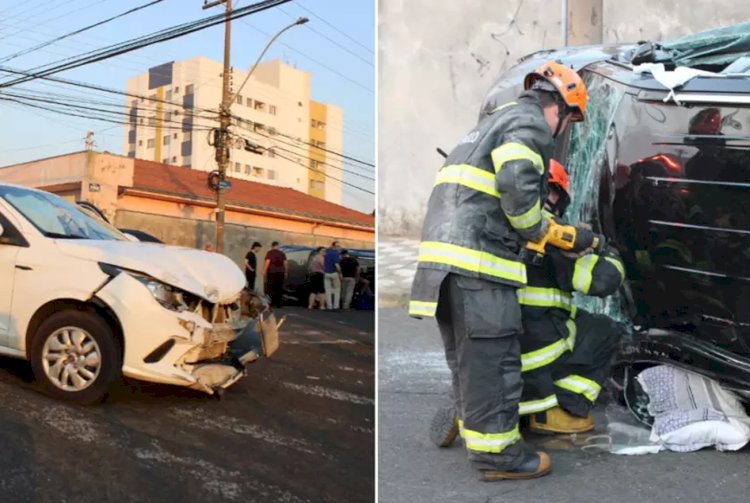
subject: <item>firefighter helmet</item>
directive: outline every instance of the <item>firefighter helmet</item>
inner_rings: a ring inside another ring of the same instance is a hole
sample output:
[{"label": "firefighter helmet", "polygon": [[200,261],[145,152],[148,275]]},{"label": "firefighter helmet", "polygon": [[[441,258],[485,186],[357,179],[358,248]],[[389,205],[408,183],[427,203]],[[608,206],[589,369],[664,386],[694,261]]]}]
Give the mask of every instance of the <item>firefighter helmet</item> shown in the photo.
[{"label": "firefighter helmet", "polygon": [[542,65],[530,73],[526,75],[524,82],[524,89],[531,89],[534,84],[540,82],[547,84],[548,89],[558,93],[570,111],[572,121],[576,122],[584,120],[584,116],[588,99],[588,95],[586,87],[583,81],[576,71],[557,61],[551,61]]}]

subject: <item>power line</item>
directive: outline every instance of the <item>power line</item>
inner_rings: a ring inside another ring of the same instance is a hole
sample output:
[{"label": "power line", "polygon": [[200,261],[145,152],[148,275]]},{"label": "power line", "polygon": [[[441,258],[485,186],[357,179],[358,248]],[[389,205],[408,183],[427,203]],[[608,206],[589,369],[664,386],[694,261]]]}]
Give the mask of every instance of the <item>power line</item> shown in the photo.
[{"label": "power line", "polygon": [[[283,42],[278,42],[282,45],[311,61],[317,64],[323,68],[333,73],[370,93],[374,93],[374,90],[361,83],[352,79],[346,75],[332,68],[291,46]],[[264,35],[270,37],[269,34],[245,20],[242,20],[243,23]]]},{"label": "power line", "polygon": [[223,23],[228,19],[240,19],[244,17],[276,6],[285,3],[290,0],[267,0],[234,10],[227,14],[219,14],[183,24],[144,36],[119,43],[104,48],[61,60],[38,67],[33,68],[32,71],[39,70],[30,76],[0,83],[0,87],[7,87],[100,61],[144,47],[170,40]]},{"label": "power line", "polygon": [[[368,190],[337,178],[320,171],[316,171],[304,164],[303,164],[276,152],[275,156],[276,155],[288,161],[301,166],[313,172],[321,174],[325,177],[333,180],[350,187],[355,188],[361,191],[369,194],[374,195],[374,192]],[[285,149],[280,149],[285,151]]]},{"label": "power line", "polygon": [[374,51],[357,40],[341,30],[314,12],[301,5],[298,1],[293,0],[296,5],[307,12],[312,16],[318,19],[351,41],[360,46],[372,54],[374,54]]},{"label": "power line", "polygon": [[[44,21],[51,21],[66,17],[80,11],[105,2],[109,0],[98,0],[94,2],[72,11],[63,14],[53,18],[47,19]],[[16,35],[24,31],[24,28],[13,33],[4,35],[0,39],[1,40]],[[32,15],[18,21],[14,22],[14,24],[25,21],[36,16]],[[64,4],[49,8],[46,12],[56,9]],[[51,3],[56,0],[51,1],[46,3]],[[20,16],[12,16],[12,18],[18,17]],[[13,26],[11,25],[7,25],[8,27]],[[31,9],[32,11],[37,9]]]},{"label": "power line", "polygon": [[[327,153],[331,153],[332,154],[351,161],[355,162],[374,168],[375,166],[374,164],[354,158],[338,152],[333,151],[309,142],[301,140],[290,135],[278,132],[278,134],[285,137],[298,142],[311,146]],[[236,121],[246,123],[252,126],[256,123],[253,122],[235,115],[231,115]]]},{"label": "power line", "polygon": [[[282,147],[277,147],[292,154],[299,156],[308,160],[313,160],[321,164],[348,174],[360,177],[375,182],[374,178],[367,175],[348,170],[342,167],[333,165],[313,158],[303,153],[291,151]],[[253,133],[272,141],[298,149],[303,148],[286,142],[284,142],[272,136],[261,133],[255,130]],[[244,137],[235,133],[235,136],[243,139]],[[272,147],[276,149],[276,146]]]},{"label": "power line", "polygon": [[4,63],[23,55],[31,53],[55,43],[59,41],[76,35],[123,17],[162,2],[164,0],[153,0],[153,1],[131,9],[116,15],[66,34],[52,39],[48,41],[22,51],[20,51],[0,59],[0,63]]},{"label": "power line", "polygon": [[[347,47],[340,44],[340,43],[314,28],[308,25],[304,26],[309,30],[317,34],[330,42],[344,51],[357,58],[372,67],[374,65],[371,59],[367,59],[357,54]],[[279,7],[278,10],[290,17],[294,19],[296,17]]]}]

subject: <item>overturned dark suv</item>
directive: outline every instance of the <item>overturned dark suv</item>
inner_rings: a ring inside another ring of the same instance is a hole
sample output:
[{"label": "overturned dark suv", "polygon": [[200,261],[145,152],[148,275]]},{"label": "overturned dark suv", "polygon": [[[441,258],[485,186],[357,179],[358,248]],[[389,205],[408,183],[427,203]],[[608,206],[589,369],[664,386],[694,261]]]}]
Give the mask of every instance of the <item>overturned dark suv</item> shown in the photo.
[{"label": "overturned dark suv", "polygon": [[[567,215],[571,223],[589,222],[620,250],[626,265],[628,281],[619,294],[596,305],[589,299],[580,299],[588,306],[626,322],[633,328],[631,336],[621,342],[615,370],[666,362],[715,378],[750,401],[750,25],[745,25],[691,36],[671,43],[586,47],[535,53],[523,59],[492,87],[483,104],[481,114],[513,99],[521,90],[524,74],[546,61],[555,58],[578,69],[591,95],[584,123],[574,124],[558,140],[555,155],[571,172],[573,200]],[[714,73],[698,75],[675,89],[668,89],[650,73],[639,71],[644,63],[662,63],[667,73],[679,65]]]}]

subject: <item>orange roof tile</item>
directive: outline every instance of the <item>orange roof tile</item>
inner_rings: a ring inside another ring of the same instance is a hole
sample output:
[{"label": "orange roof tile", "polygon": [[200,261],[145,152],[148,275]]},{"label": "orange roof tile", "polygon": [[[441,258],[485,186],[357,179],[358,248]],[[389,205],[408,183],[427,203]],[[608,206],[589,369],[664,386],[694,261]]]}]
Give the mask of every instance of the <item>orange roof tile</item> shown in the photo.
[{"label": "orange roof tile", "polygon": [[[283,213],[356,224],[374,228],[374,216],[344,207],[289,188],[231,178],[232,188],[226,195],[227,203]],[[209,189],[207,182],[208,173],[202,171],[134,158],[134,188],[144,190],[177,195],[192,198],[211,199],[215,198],[215,193]]]}]

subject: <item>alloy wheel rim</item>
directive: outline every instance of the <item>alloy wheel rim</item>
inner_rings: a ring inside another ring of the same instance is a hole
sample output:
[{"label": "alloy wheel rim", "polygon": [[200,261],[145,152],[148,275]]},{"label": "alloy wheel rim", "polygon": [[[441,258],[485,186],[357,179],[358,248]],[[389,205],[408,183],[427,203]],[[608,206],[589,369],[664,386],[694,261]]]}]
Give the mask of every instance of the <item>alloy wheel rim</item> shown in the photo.
[{"label": "alloy wheel rim", "polygon": [[95,339],[86,331],[78,327],[71,326],[58,329],[48,336],[42,349],[42,364],[47,378],[59,389],[70,392],[82,391],[90,386],[97,378],[101,370],[101,356],[100,349]]}]

